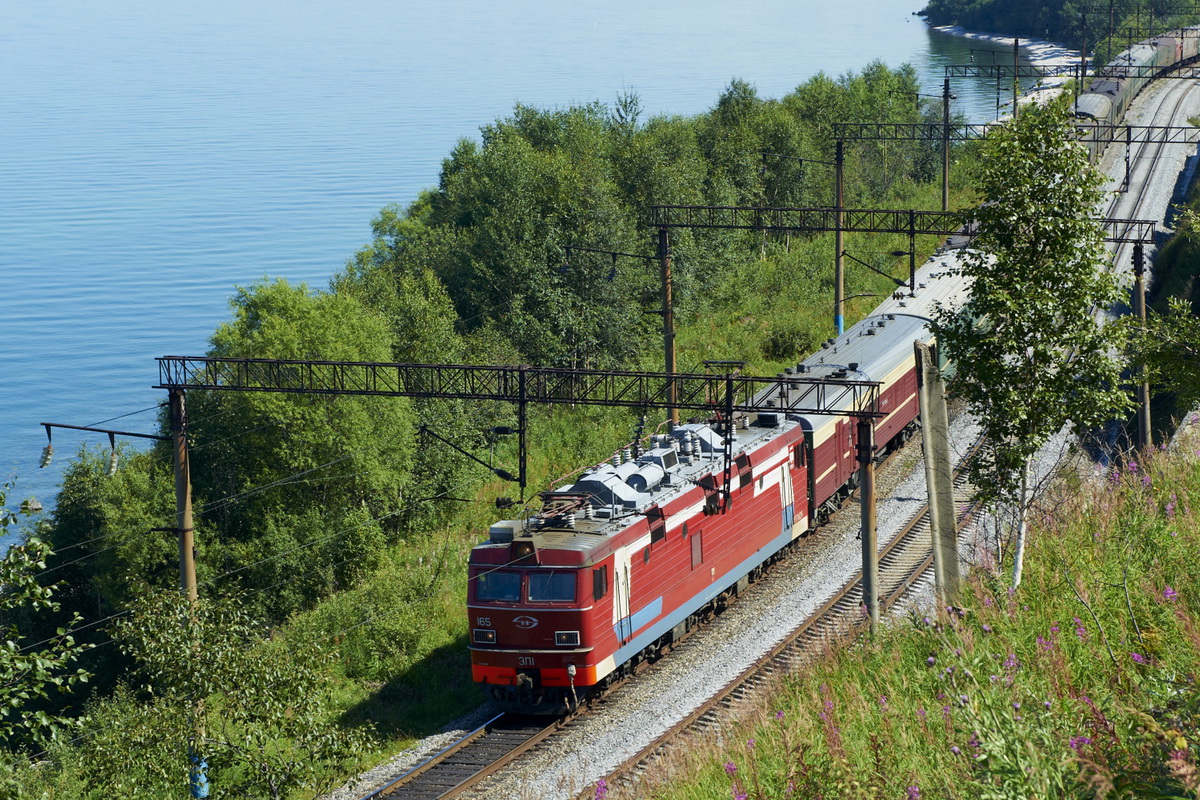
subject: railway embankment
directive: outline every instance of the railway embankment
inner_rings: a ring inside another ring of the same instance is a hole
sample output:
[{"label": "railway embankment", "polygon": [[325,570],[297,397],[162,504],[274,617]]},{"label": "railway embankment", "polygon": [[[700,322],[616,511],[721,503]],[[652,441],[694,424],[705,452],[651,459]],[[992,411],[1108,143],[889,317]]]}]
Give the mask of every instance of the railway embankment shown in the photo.
[{"label": "railway embankment", "polygon": [[1197,743],[1200,739],[1200,693],[1195,666],[1200,660],[1200,575],[1192,567],[1200,553],[1200,435],[1194,430],[1183,434],[1178,447],[1096,474],[1087,460],[1064,472],[1034,514],[1027,577],[1017,593],[985,570],[975,570],[957,607],[908,618],[855,647],[834,651],[802,673],[786,677],[773,697],[703,748],[679,758],[678,768],[652,787],[644,785],[633,794],[667,800],[707,797],[978,797],[1003,785],[1015,797],[1053,797],[1120,785],[1139,796],[1193,796],[1200,786]]}]

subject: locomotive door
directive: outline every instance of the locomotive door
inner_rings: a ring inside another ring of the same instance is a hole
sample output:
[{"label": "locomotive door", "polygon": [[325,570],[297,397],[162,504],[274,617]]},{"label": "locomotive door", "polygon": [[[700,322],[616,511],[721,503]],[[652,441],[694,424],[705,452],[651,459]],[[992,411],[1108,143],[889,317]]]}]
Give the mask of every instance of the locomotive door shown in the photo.
[{"label": "locomotive door", "polygon": [[614,598],[613,602],[614,616],[614,631],[620,643],[624,644],[632,635],[632,625],[630,599],[631,592],[630,579],[630,556],[627,546],[617,549],[614,559]]},{"label": "locomotive door", "polygon": [[794,521],[794,493],[790,465],[786,460],[779,468],[780,499],[783,518],[783,533],[791,536]]}]

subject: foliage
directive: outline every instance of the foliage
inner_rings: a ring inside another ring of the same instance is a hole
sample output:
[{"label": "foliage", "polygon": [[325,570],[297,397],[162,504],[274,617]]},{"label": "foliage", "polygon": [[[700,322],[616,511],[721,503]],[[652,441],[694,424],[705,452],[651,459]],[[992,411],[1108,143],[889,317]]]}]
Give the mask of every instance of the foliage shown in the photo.
[{"label": "foliage", "polygon": [[790,676],[756,708],[738,712],[746,722],[723,732],[720,743],[693,759],[689,775],[638,795],[670,800],[747,796],[755,798],[935,798],[1128,797],[1197,798],[1200,787],[1200,577],[1193,565],[1200,556],[1200,439],[1193,432],[1175,449],[1094,477],[1089,462],[1064,479],[1032,514],[1028,579],[1017,590],[990,576],[986,563],[972,573],[957,607],[915,614],[881,631],[877,639],[834,650]]},{"label": "foliage", "polygon": [[[192,391],[188,396],[191,471],[198,519],[198,568],[208,576],[231,576],[223,581],[265,587],[287,582],[292,590],[258,598],[272,614],[282,615],[311,602],[338,586],[335,565],[346,555],[338,548],[346,537],[377,529],[373,537],[379,545],[400,535],[396,520],[407,504],[415,440],[411,403],[397,398]],[[306,287],[275,281],[240,290],[232,302],[234,317],[213,334],[210,356],[366,361],[390,361],[394,352],[391,335],[381,316],[347,294],[309,292]]]},{"label": "foliage", "polygon": [[[81,622],[78,616],[69,619],[66,627],[59,627],[48,641],[33,641],[21,631],[20,621],[27,617],[60,610],[55,595],[59,586],[38,580],[52,552],[49,545],[28,533],[21,542],[12,546],[0,561],[0,618],[3,622],[3,640],[0,644],[0,740],[11,746],[31,742],[42,744],[55,738],[62,729],[73,725],[70,718],[48,714],[41,705],[52,693],[68,694],[76,684],[87,682],[90,677],[88,671],[71,665],[89,645],[77,642],[69,629]],[[6,481],[0,488],[0,530],[8,536],[23,516],[33,514],[34,504],[24,501],[17,512],[11,511],[5,503],[12,484]]]},{"label": "foliage", "polygon": [[1102,326],[1093,311],[1110,307],[1119,297],[1118,281],[1107,267],[1101,227],[1093,215],[1102,197],[1102,179],[1089,162],[1084,148],[1073,140],[1066,99],[1033,109],[986,138],[978,190],[985,201],[970,214],[979,232],[962,261],[962,273],[971,283],[970,297],[959,311],[939,313],[936,323],[937,339],[958,369],[950,389],[964,399],[981,426],[985,446],[969,470],[981,500],[1018,509],[1020,519],[1014,564],[1014,584],[1020,581],[1022,558],[1020,536],[1026,508],[1030,459],[1050,437],[1070,423],[1079,433],[1104,422],[1129,402],[1120,385],[1120,365],[1113,356],[1118,328]]},{"label": "foliage", "polygon": [[1193,408],[1200,400],[1200,322],[1189,303],[1180,299],[1170,299],[1166,313],[1148,315],[1146,330],[1136,333],[1133,343],[1133,359],[1146,368],[1149,380],[1176,395],[1178,405],[1184,408]]},{"label": "foliage", "polygon": [[[329,778],[329,770],[352,756],[370,740],[367,731],[343,728],[331,719],[328,671],[331,654],[316,643],[284,654],[260,643],[263,632],[238,603],[206,600],[192,606],[177,593],[162,592],[138,602],[133,614],[117,622],[116,637],[123,651],[135,660],[137,686],[150,700],[146,711],[195,722],[204,734],[193,746],[207,758],[214,796],[248,795],[278,798],[294,790],[319,788]],[[187,761],[179,757],[197,731],[185,724],[167,726],[153,748],[130,754],[131,759],[144,759],[155,750],[175,752],[177,758],[162,764],[162,792],[187,776]]]}]

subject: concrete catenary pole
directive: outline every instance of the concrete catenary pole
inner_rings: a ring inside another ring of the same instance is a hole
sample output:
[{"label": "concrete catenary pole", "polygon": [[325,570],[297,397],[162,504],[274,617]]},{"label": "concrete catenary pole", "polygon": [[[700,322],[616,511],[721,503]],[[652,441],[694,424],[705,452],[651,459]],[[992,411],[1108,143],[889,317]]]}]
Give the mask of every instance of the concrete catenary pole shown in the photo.
[{"label": "concrete catenary pole", "polygon": [[866,415],[857,419],[858,456],[860,472],[861,534],[862,558],[862,585],[863,601],[873,634],[876,630],[880,619],[878,540],[876,521],[874,461],[874,420]]},{"label": "concrete catenary pole", "polygon": [[839,335],[844,332],[844,300],[845,296],[844,283],[844,195],[844,142],[838,139],[835,150],[835,312],[834,316],[835,332]]},{"label": "concrete catenary pole", "polygon": [[[1140,371],[1137,389],[1138,413],[1138,425],[1137,446],[1143,450],[1149,449],[1153,444],[1151,421],[1150,392],[1144,367]],[[1142,331],[1146,329],[1147,316],[1145,282],[1145,263],[1144,246],[1140,241],[1134,244],[1133,259],[1133,269],[1135,277],[1134,302],[1135,309]]]},{"label": "concrete catenary pole", "polygon": [[[673,317],[673,294],[671,268],[671,254],[667,227],[659,228],[657,241],[661,283],[661,312],[663,328],[664,370],[669,376],[677,372],[674,322]],[[679,411],[676,405],[678,388],[670,378],[667,389],[669,405],[668,415],[672,423],[678,423],[680,418]]]},{"label": "concrete catenary pole", "polygon": [[936,349],[917,340],[914,345],[917,367],[918,389],[926,479],[927,479],[936,593],[941,604],[946,605],[952,602],[958,591],[961,579],[957,540],[957,522],[953,496],[948,417],[944,384],[937,362]]},{"label": "concrete catenary pole", "polygon": [[950,101],[951,97],[950,84],[950,79],[945,77],[943,87],[943,118],[942,141],[942,196],[941,211],[948,211],[949,203],[950,142]]}]

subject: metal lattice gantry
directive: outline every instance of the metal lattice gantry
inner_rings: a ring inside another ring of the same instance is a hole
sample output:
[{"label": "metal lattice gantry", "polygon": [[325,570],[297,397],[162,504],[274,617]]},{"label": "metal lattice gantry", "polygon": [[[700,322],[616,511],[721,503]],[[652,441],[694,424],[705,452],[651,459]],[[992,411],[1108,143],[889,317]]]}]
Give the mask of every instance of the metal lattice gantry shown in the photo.
[{"label": "metal lattice gantry", "polygon": [[[980,140],[993,130],[1003,127],[1005,123],[964,123],[947,125],[935,122],[921,123],[834,123],[833,138],[845,141],[868,141],[873,140],[912,141],[930,144],[939,144],[946,139],[957,142]],[[1189,126],[1161,126],[1115,125],[1103,122],[1079,128],[1078,141],[1086,143],[1124,142],[1130,144],[1161,144],[1194,143],[1200,135],[1200,128]]]},{"label": "metal lattice gantry", "polygon": [[[159,358],[159,383],[155,388],[185,390],[211,390],[457,399],[560,405],[588,405],[645,409],[668,409],[672,406],[691,411],[748,413],[767,412],[877,417],[878,382],[811,378],[799,375],[772,377],[725,374],[666,373],[504,366],[421,364],[168,356]],[[675,386],[678,399],[671,401],[670,387]]]},{"label": "metal lattice gantry", "polygon": [[[905,233],[919,235],[957,236],[971,238],[978,233],[969,222],[969,217],[961,212],[893,209],[840,209],[827,207],[809,208],[770,208],[735,206],[704,206],[664,205],[652,207],[652,225],[662,228],[703,228],[810,233],[838,231],[861,233]],[[1156,224],[1153,220],[1098,218],[1097,222],[1104,228],[1106,241],[1117,243],[1151,242]]]}]

